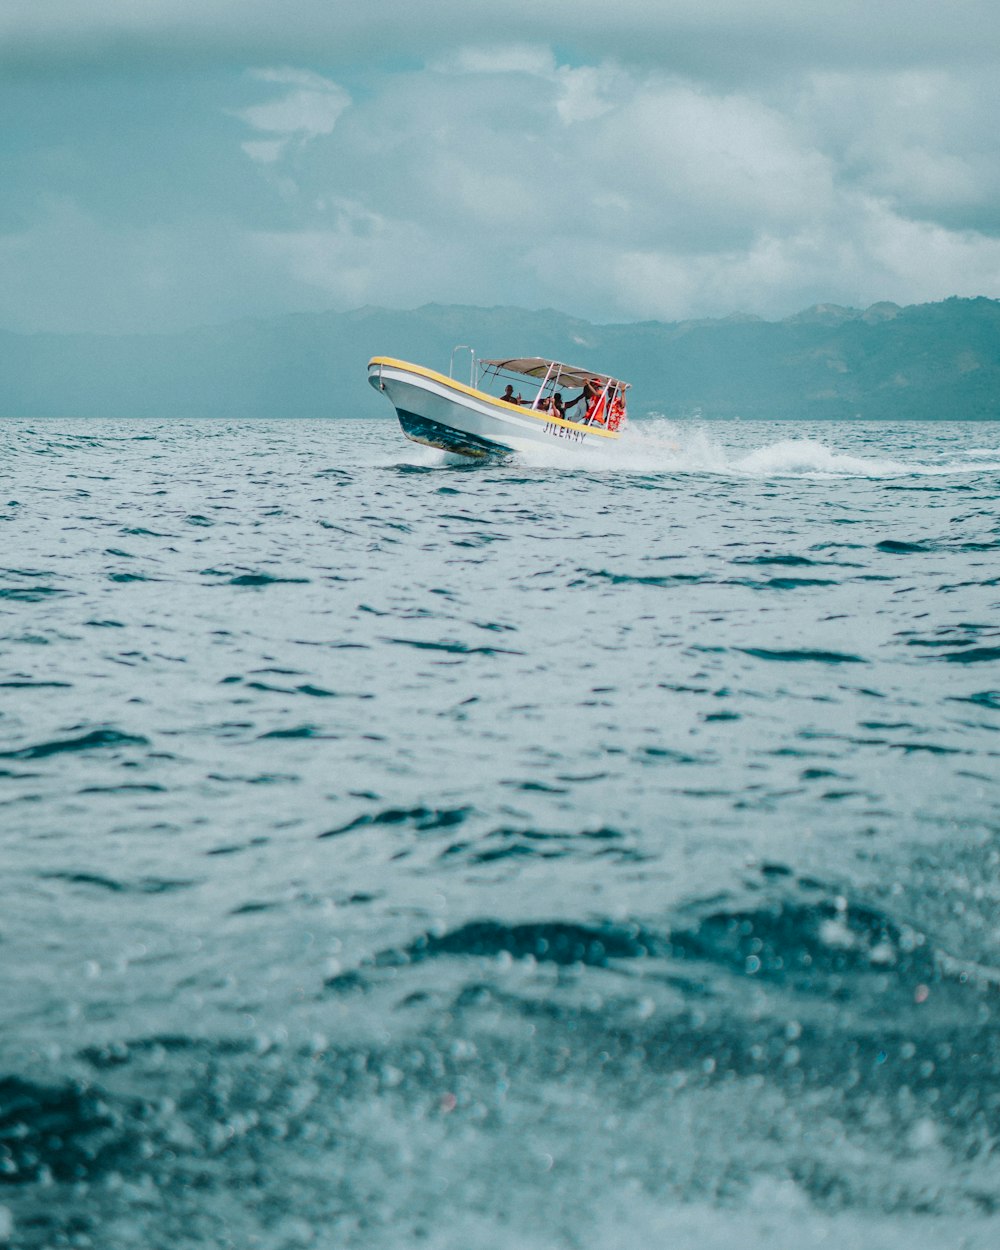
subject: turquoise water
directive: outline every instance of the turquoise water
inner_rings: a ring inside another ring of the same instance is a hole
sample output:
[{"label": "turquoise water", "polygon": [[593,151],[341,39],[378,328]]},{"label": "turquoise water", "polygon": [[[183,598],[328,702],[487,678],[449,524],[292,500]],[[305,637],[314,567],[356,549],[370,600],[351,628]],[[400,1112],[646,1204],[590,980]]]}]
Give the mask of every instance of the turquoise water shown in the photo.
[{"label": "turquoise water", "polygon": [[829,1244],[853,1250],[984,1250],[999,1243],[1000,897],[1000,431],[987,424],[635,424],[625,445],[583,469],[563,452],[496,465],[464,464],[406,442],[390,422],[3,422],[0,500],[0,1003],[0,1238],[17,1247],[367,1247],[766,1250]]}]

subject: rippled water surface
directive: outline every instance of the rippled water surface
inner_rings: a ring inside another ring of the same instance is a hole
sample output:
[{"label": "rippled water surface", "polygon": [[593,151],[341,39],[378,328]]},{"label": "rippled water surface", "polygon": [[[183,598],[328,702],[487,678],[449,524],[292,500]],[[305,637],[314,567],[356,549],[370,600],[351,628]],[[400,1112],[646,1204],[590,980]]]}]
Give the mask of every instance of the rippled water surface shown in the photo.
[{"label": "rippled water surface", "polygon": [[463,464],[405,442],[392,422],[4,422],[0,427],[0,847],[0,1238],[17,1247],[366,1247],[771,1250],[822,1244],[857,1250],[986,1250],[1000,1244],[1000,520],[1000,433],[991,425],[638,425],[610,459]]}]

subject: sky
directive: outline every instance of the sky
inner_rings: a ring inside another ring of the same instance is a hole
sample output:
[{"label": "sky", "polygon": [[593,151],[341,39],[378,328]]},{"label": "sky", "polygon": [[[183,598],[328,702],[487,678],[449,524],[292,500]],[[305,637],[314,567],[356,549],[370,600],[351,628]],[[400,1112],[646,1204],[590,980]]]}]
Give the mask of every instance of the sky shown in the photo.
[{"label": "sky", "polygon": [[0,5],[0,330],[167,333],[242,318],[375,305],[410,309],[430,302],[551,308],[600,323],[754,314],[778,319],[814,304],[922,303],[954,295],[1000,297],[1000,4],[991,0],[495,0],[102,0],[1,0]]}]

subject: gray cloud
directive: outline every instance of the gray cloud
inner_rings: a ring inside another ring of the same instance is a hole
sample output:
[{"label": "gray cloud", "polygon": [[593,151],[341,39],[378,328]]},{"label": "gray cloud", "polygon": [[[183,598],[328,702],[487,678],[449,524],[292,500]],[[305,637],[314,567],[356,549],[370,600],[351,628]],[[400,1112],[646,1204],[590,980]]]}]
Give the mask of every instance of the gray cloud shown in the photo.
[{"label": "gray cloud", "polygon": [[555,0],[540,6],[533,0],[506,0],[499,6],[469,6],[465,0],[438,0],[433,6],[412,4],[412,0],[383,0],[375,7],[331,3],[327,0],[291,0],[280,6],[269,0],[144,0],[140,6],[115,0],[93,0],[84,7],[75,0],[8,0],[0,14],[0,61],[10,68],[41,69],[49,65],[120,63],[123,59],[142,58],[165,64],[179,57],[243,62],[289,60],[332,67],[355,65],[360,56],[376,63],[430,58],[456,39],[483,47],[523,40],[565,48],[586,59],[616,57],[634,64],[653,64],[701,77],[736,81],[804,66],[972,65],[992,63],[1000,32],[1000,13],[992,0],[883,0],[810,0],[670,0],[670,4],[650,5],[647,0],[622,0],[610,8],[603,0]]},{"label": "gray cloud", "polygon": [[790,312],[811,302],[919,301],[954,294],[1000,294],[1000,179],[992,132],[999,102],[995,61],[1000,8],[969,0],[951,4],[793,4],[788,0],[679,0],[657,10],[626,0],[613,9],[584,0],[542,8],[513,0],[498,13],[443,0],[431,9],[385,0],[376,12],[301,0],[284,9],[257,1],[74,5],[9,3],[0,14],[0,63],[9,70],[0,105],[19,122],[0,133],[0,159],[14,174],[0,189],[0,326],[156,328],[299,308],[441,301],[551,305],[597,319]]},{"label": "gray cloud", "polygon": [[[682,317],[742,308],[775,315],[812,301],[872,302],[885,297],[906,301],[996,290],[1000,281],[1000,244],[955,216],[991,203],[994,168],[973,159],[985,119],[957,105],[946,74],[812,77],[781,97],[710,88],[690,80],[616,65],[571,67],[519,47],[495,50],[496,73],[488,71],[477,52],[457,52],[431,72],[396,75],[374,99],[353,108],[317,155],[316,181],[326,168],[378,217],[380,245],[368,263],[378,290],[417,289],[421,268],[429,284],[475,300],[475,285],[514,299],[572,307],[589,315]],[[292,231],[284,243],[300,277],[309,280],[304,254],[318,255],[322,231],[297,251]],[[344,298],[336,266],[315,264],[312,272],[336,300]],[[934,133],[926,125],[939,100],[962,116]],[[428,235],[417,254],[435,256],[432,275],[406,251],[415,229]],[[930,190],[947,200],[948,221],[931,213]],[[945,175],[960,165],[966,171],[959,196]],[[330,239],[330,256],[343,253],[343,232]],[[849,121],[831,104],[847,99]],[[914,94],[923,102],[921,116],[911,115]]]},{"label": "gray cloud", "polygon": [[276,274],[273,260],[254,245],[253,237],[224,220],[109,227],[70,202],[48,202],[28,230],[0,237],[0,327],[22,331],[43,330],[66,333],[84,331],[120,333],[180,330],[194,325],[221,322],[244,316],[267,316],[276,312],[276,299],[284,301],[284,308],[320,310],[330,301],[311,285],[301,285],[285,269]]}]

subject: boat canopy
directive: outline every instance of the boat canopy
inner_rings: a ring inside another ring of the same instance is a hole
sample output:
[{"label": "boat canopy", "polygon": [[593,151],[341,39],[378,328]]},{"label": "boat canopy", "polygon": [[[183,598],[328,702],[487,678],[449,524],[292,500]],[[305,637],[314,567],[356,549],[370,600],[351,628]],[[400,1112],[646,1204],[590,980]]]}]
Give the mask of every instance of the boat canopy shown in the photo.
[{"label": "boat canopy", "polygon": [[589,381],[597,379],[604,389],[609,385],[621,389],[628,389],[629,384],[606,374],[538,357],[525,357],[493,360],[480,360],[480,365],[485,369],[508,372],[537,379],[556,381],[560,384],[575,387],[582,387]]}]

